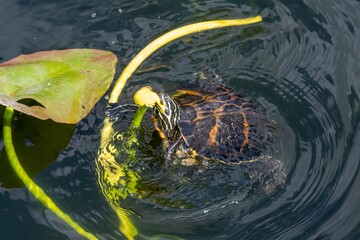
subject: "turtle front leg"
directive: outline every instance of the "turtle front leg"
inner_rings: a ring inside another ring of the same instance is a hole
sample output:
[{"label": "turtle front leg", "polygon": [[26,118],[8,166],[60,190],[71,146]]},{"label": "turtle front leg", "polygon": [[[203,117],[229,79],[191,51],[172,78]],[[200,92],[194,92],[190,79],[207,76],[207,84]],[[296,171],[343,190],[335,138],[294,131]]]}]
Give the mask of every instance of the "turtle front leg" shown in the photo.
[{"label": "turtle front leg", "polygon": [[170,156],[175,156],[174,154],[177,149],[179,149],[180,144],[182,137],[182,136],[177,126],[175,130],[174,129],[174,134],[172,139],[173,139],[171,143],[169,144],[168,142],[168,145],[166,149],[163,150],[166,150],[166,158],[169,159],[172,157]]}]

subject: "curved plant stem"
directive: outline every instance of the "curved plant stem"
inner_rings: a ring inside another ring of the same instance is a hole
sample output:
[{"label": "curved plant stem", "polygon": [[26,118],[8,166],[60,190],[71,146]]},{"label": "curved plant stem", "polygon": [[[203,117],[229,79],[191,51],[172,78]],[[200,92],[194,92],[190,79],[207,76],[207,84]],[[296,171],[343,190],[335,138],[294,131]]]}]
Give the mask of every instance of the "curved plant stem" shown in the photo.
[{"label": "curved plant stem", "polygon": [[112,91],[109,99],[109,103],[116,103],[128,79],[144,60],[146,59],[153,53],[165,45],[175,40],[184,36],[202,31],[207,30],[226,27],[231,26],[236,26],[247,25],[263,21],[261,16],[257,16],[255,17],[247,18],[243,19],[223,20],[217,20],[201,22],[184,26],[173,30],[159,37],[153,41],[137,54],[127,66],[117,80],[113,90]]},{"label": "curved plant stem", "polygon": [[59,209],[57,206],[35,182],[30,178],[22,167],[17,157],[12,141],[12,130],[11,128],[14,109],[7,107],[4,112],[3,133],[4,144],[7,155],[11,165],[17,175],[24,184],[28,189],[42,204],[53,212],[61,219],[74,229],[77,232],[88,239],[97,239],[94,235],[86,231],[79,225],[71,219],[71,217]]},{"label": "curved plant stem", "polygon": [[[159,37],[153,41],[149,44],[136,55],[123,71],[117,80],[112,91],[109,99],[109,103],[116,103],[127,81],[140,65],[144,61],[153,53],[162,47],[171,42],[184,36],[195,33],[207,30],[232,26],[239,26],[252,24],[257,23],[262,21],[262,17],[259,15],[254,17],[242,19],[222,20],[217,20],[201,22],[193,24],[186,25],[173,30]],[[100,148],[103,148],[105,143],[108,141],[112,132],[112,124],[105,118],[103,127],[101,133],[101,139]]]}]

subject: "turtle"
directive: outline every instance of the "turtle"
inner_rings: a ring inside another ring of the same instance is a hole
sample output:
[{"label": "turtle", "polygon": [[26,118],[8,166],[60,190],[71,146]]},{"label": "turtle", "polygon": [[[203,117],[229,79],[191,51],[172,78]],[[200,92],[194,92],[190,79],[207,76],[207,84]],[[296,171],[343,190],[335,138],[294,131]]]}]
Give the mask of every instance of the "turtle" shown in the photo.
[{"label": "turtle", "polygon": [[235,164],[247,161],[251,161],[265,152],[267,143],[269,143],[269,131],[266,132],[265,123],[262,119],[257,106],[247,97],[233,91],[224,85],[222,79],[211,69],[207,69],[195,74],[194,78],[185,88],[177,90],[172,96],[164,92],[160,92],[159,96],[163,105],[155,104],[154,109],[153,121],[156,130],[162,140],[164,153],[168,159],[174,159],[184,164],[194,164],[199,161],[210,160],[215,160],[224,163]]},{"label": "turtle", "polygon": [[[238,172],[242,177],[238,179],[245,179],[250,183],[257,182],[262,192],[271,193],[279,186],[283,186],[286,181],[286,175],[281,162],[271,155],[273,149],[271,121],[267,120],[263,113],[263,109],[248,96],[239,93],[226,86],[218,74],[213,69],[206,69],[194,74],[193,79],[182,88],[170,93],[162,91],[157,94],[159,99],[154,102],[152,114],[153,132],[152,137],[146,137],[150,142],[145,147],[150,155],[155,155],[157,160],[163,157],[164,163],[177,172],[202,172],[206,168],[221,169],[223,164],[229,166],[231,170]],[[123,103],[109,107],[107,114],[113,122],[129,122],[120,120],[129,120],[132,112],[137,109],[138,105]],[[141,90],[140,96],[148,102],[150,97]],[[145,86],[146,92],[152,92],[150,86]],[[145,127],[151,129],[151,124],[147,121]],[[155,97],[151,93],[151,98]]]}]

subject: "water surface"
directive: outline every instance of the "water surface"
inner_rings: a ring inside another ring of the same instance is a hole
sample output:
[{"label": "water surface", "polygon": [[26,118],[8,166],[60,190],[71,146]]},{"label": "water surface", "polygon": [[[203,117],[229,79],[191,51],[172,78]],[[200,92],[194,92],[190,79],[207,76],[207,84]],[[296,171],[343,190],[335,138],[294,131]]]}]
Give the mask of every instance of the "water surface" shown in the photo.
[{"label": "water surface", "polygon": [[[189,170],[177,169],[179,186],[185,186],[181,200],[179,192],[170,196],[171,191],[163,191],[163,197],[174,202],[152,202],[153,198],[160,198],[161,189],[151,189],[158,195],[147,198],[128,197],[122,204],[136,213],[132,218],[139,231],[138,239],[147,239],[164,234],[190,239],[216,238],[221,239],[360,239],[359,171],[360,141],[359,121],[360,27],[358,17],[360,3],[354,0],[316,1],[149,1],[101,1],[97,0],[79,1],[2,0],[0,4],[0,61],[5,61],[18,55],[53,49],[94,48],[112,51],[119,57],[118,72],[148,43],[169,29],[198,21],[249,17],[260,14],[265,22],[251,26],[220,29],[189,36],[160,50],[141,66],[140,71],[133,76],[122,97],[128,100],[141,85],[149,84],[156,89],[170,92],[186,84],[194,73],[206,67],[216,69],[226,85],[235,91],[249,96],[264,109],[264,115],[276,123],[274,134],[276,149],[274,156],[281,161],[287,176],[287,184],[270,195],[253,195],[235,191],[234,182],[229,176],[236,177],[234,169],[215,168],[208,171],[202,168]],[[77,125],[68,145],[56,155],[56,160],[35,176],[35,180],[58,205],[82,226],[101,239],[123,239],[123,235],[117,230],[118,220],[98,187],[95,162],[106,102],[105,96],[87,117]],[[24,188],[6,188],[0,187],[0,225],[1,239],[82,239],[77,234],[42,205]],[[162,171],[155,157],[133,167],[143,175],[145,184],[174,172]],[[200,185],[201,180],[206,185],[204,192],[197,192],[190,187]],[[216,189],[219,199],[207,197],[211,189]],[[171,188],[171,183],[164,180],[161,186]],[[197,204],[186,208],[187,199]],[[215,188],[222,183],[226,184],[220,188]],[[125,131],[127,126],[118,126]]]}]

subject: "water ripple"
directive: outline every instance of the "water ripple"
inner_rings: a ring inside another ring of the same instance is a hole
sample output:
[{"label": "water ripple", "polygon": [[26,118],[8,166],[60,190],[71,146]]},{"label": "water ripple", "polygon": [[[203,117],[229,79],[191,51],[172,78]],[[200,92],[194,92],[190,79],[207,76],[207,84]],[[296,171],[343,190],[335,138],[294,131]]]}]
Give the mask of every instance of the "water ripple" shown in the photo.
[{"label": "water ripple", "polygon": [[[111,50],[119,55],[120,70],[149,42],[169,29],[188,23],[219,18],[234,18],[252,16],[260,13],[264,19],[262,23],[245,27],[220,29],[194,35],[175,42],[156,53],[151,60],[145,62],[129,84],[123,98],[128,100],[141,85],[150,84],[154,89],[171,92],[187,83],[194,73],[205,67],[215,68],[222,77],[225,84],[236,92],[249,96],[259,107],[268,121],[272,123],[270,130],[273,140],[270,147],[272,159],[279,160],[287,176],[286,184],[270,194],[263,194],[256,182],[249,182],[246,176],[251,175],[251,167],[199,166],[186,169],[165,164],[155,142],[150,149],[148,143],[152,134],[150,121],[144,123],[146,137],[140,145],[138,153],[142,160],[131,167],[142,177],[138,187],[140,196],[129,196],[119,204],[135,213],[132,217],[142,239],[148,239],[161,233],[191,239],[215,238],[226,239],[358,239],[360,216],[359,194],[360,170],[360,127],[360,82],[358,78],[360,74],[360,23],[358,19],[360,4],[357,0],[311,1],[246,1],[242,2],[227,0],[205,1],[113,1],[104,5],[97,0],[81,1],[11,1],[5,1],[0,9],[3,25],[0,41],[8,46],[0,55],[2,60],[24,53],[57,48],[87,47]],[[96,178],[95,160],[106,102],[103,98],[93,111],[79,124],[69,145],[58,157],[57,161],[40,174],[36,179],[53,198],[82,225],[90,229],[103,239],[118,239],[122,237],[117,230],[117,218],[101,193]],[[11,223],[2,223],[3,229],[13,225],[40,230],[33,238],[74,236],[66,231],[43,209],[34,207],[34,200],[22,189],[0,190],[0,200],[17,211],[13,214],[7,206],[2,213],[2,219],[10,219]],[[115,126],[120,133],[127,131],[127,122]],[[10,232],[5,230],[8,237],[21,236]]]}]

